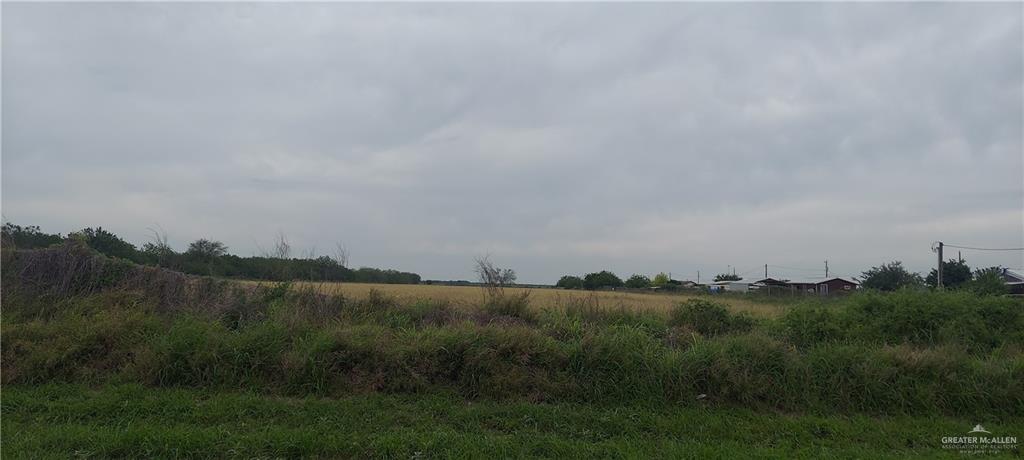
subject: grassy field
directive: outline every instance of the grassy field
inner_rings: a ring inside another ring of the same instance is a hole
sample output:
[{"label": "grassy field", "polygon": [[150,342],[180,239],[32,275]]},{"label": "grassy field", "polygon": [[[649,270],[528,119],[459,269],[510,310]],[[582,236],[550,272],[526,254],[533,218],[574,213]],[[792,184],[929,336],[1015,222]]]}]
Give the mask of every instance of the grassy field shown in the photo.
[{"label": "grassy field", "polygon": [[[264,458],[328,457],[335,458],[701,458],[960,458],[960,453],[942,449],[941,437],[962,435],[978,421],[945,417],[908,417],[829,416],[765,413],[742,409],[714,410],[703,408],[561,404],[533,404],[521,402],[469,401],[449,395],[402,396],[358,395],[333,399],[280,397],[230,391],[215,392],[180,389],[153,389],[132,384],[88,388],[76,384],[4,388],[2,416],[3,456],[7,458],[107,458],[111,457]],[[992,433],[1024,433],[1024,422],[985,423]],[[1011,458],[1020,453],[1009,451],[1002,454]]]},{"label": "grassy field", "polygon": [[[98,256],[79,247],[4,254],[0,421],[3,457],[368,457],[391,458],[462,457],[671,457],[866,458],[943,456],[941,436],[961,436],[980,423],[997,435],[1024,438],[1024,303],[1019,299],[940,291],[864,292],[830,302],[769,303],[758,316],[729,297],[686,298],[651,294],[596,293],[675,302],[652,306],[579,301],[546,304],[540,289],[526,297],[513,290],[485,299],[477,288],[433,287],[403,297],[404,286],[330,285],[254,284],[190,276]],[[328,289],[366,288],[337,295]],[[1020,457],[1020,446],[1000,453]]]},{"label": "grassy field", "polygon": [[[506,288],[508,295],[518,295],[528,293],[531,306],[535,308],[564,308],[570,306],[583,306],[606,309],[617,309],[622,308],[665,313],[680,302],[697,297],[706,297],[689,294],[672,293],[605,291],[578,291],[548,288]],[[425,299],[450,302],[461,308],[475,308],[484,301],[484,293],[480,287],[470,286],[380,284],[364,283],[300,283],[296,286],[308,286],[326,293],[341,294],[358,299],[366,299],[373,290],[393,297],[402,302],[410,303]],[[755,300],[739,295],[719,295],[715,300],[727,305],[732,312],[746,312],[756,317],[777,317],[787,308],[786,302],[767,302]]]}]

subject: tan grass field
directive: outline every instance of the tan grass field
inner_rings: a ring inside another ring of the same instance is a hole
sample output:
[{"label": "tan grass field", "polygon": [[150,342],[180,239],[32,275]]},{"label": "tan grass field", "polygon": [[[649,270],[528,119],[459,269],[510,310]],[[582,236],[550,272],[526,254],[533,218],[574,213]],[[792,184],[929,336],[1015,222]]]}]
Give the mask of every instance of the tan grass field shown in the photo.
[{"label": "tan grass field", "polygon": [[[665,312],[678,303],[696,296],[684,294],[601,291],[573,291],[549,288],[507,288],[506,293],[514,295],[525,291],[529,292],[530,305],[536,308],[563,308],[570,305],[578,305],[608,309],[623,308]],[[413,302],[424,299],[448,301],[455,305],[467,308],[479,305],[483,299],[483,291],[480,287],[468,286],[381,284],[363,283],[315,283],[299,282],[298,286],[313,287],[326,293],[340,293],[351,298],[365,298],[373,289],[404,302]],[[786,307],[780,304],[760,303],[737,296],[715,296],[714,300],[727,305],[734,312],[746,312],[756,317],[772,317],[780,315]]]}]

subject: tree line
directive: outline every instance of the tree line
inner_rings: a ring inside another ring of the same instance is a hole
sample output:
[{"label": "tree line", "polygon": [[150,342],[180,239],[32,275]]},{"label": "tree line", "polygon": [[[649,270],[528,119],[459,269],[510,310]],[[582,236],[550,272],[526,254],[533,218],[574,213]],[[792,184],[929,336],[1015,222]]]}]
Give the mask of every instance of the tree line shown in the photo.
[{"label": "tree line", "polygon": [[[983,268],[971,269],[964,259],[951,259],[943,263],[942,284],[944,288],[969,290],[981,294],[1007,294],[1009,290],[1002,277],[1003,268],[998,266]],[[890,291],[928,287],[937,288],[938,275],[937,270],[933,268],[927,276],[923,277],[917,273],[911,272],[904,267],[900,261],[893,261],[870,269],[862,273],[861,288]]]},{"label": "tree line", "polygon": [[190,274],[249,279],[283,281],[288,280],[335,281],[398,284],[418,284],[421,278],[418,274],[394,270],[363,267],[355,269],[347,267],[347,252],[342,250],[333,257],[326,256],[298,258],[290,256],[291,249],[284,237],[280,235],[272,252],[262,256],[242,257],[230,254],[225,244],[216,240],[199,239],[192,242],[184,252],[177,252],[167,242],[166,237],[156,233],[153,241],[137,247],[101,227],[84,229],[67,235],[45,233],[37,226],[21,226],[6,222],[2,228],[2,246],[26,249],[41,248],[72,241],[80,241],[96,251],[107,256],[125,259],[141,265],[158,266]]},{"label": "tree line", "polygon": [[[591,290],[620,288],[641,289],[655,287],[665,290],[681,289],[683,285],[681,281],[671,279],[668,274],[663,272],[659,273],[652,278],[642,274],[634,274],[624,281],[612,272],[605,270],[587,274],[582,277],[573,275],[565,275],[558,280],[555,286],[564,289],[582,289]],[[723,273],[716,276],[714,281],[737,280],[742,278],[732,274]]]},{"label": "tree line", "polygon": [[[680,281],[672,280],[666,273],[658,273],[653,279],[641,274],[635,274],[624,281],[612,272],[604,270],[587,274],[583,276],[567,275],[561,277],[554,286],[565,289],[580,289],[591,290],[625,288],[638,289],[657,287],[668,290],[679,289],[683,286]],[[981,294],[1004,294],[1010,292],[1002,279],[1002,267],[994,267],[980,268],[972,270],[964,259],[951,259],[943,263],[943,286],[948,289],[965,289]],[[870,269],[862,273],[860,282],[862,288],[884,291],[894,291],[902,289],[937,287],[937,270],[933,268],[926,278],[905,269],[900,261],[894,261]],[[714,276],[714,281],[740,281],[742,277],[729,273],[722,273]]]}]

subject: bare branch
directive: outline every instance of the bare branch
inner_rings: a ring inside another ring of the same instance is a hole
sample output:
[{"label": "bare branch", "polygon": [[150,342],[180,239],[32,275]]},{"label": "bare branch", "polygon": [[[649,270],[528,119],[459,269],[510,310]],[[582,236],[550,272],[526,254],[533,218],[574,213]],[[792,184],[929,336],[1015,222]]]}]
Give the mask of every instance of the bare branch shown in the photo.
[{"label": "bare branch", "polygon": [[487,297],[493,299],[503,296],[504,292],[504,287],[514,284],[516,277],[514,270],[510,269],[504,269],[497,267],[490,259],[490,255],[475,258],[475,271]]},{"label": "bare branch", "polygon": [[349,252],[343,243],[338,242],[335,249],[334,254],[334,260],[341,266],[347,268],[349,261]]},{"label": "bare branch", "polygon": [[272,257],[280,259],[290,259],[291,255],[291,246],[283,232],[279,231],[276,238],[272,255]]}]

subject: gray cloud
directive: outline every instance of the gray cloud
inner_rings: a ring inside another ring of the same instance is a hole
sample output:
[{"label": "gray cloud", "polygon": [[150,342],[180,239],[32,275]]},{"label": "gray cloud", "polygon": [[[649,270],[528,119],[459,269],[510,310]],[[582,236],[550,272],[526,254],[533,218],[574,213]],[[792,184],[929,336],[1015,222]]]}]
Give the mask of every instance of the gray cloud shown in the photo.
[{"label": "gray cloud", "polygon": [[[254,253],[282,230],[300,247],[327,250],[342,240],[353,250],[353,263],[415,270],[429,278],[468,278],[473,255],[487,253],[518,270],[523,281],[552,282],[559,274],[609,268],[619,273],[671,271],[679,278],[725,270],[728,264],[754,273],[764,264],[817,268],[828,258],[834,273],[851,274],[895,258],[922,272],[932,266],[931,241],[1024,247],[1024,165],[1022,161],[1024,34],[1020,4],[402,4],[5,4],[3,18],[3,212],[5,219],[62,232],[100,224],[137,242],[146,240],[146,228],[159,222],[179,247],[200,236],[222,239],[238,254]],[[971,264],[1024,266],[1020,253],[967,253]]]}]

